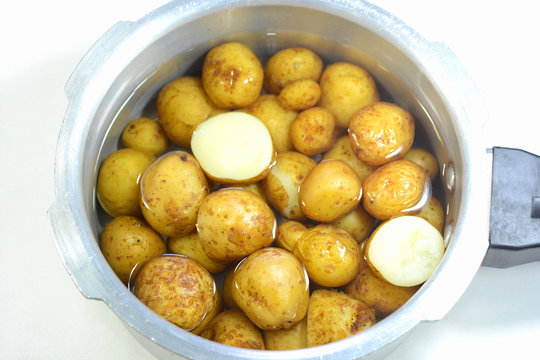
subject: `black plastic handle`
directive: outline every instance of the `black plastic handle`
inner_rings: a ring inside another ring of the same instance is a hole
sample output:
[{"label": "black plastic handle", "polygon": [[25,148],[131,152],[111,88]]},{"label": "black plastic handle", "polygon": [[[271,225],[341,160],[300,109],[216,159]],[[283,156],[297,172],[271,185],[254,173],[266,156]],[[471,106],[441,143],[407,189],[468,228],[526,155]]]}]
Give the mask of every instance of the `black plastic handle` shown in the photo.
[{"label": "black plastic handle", "polygon": [[504,268],[540,260],[540,157],[525,151],[517,149],[498,147],[493,147],[493,156],[490,223],[490,245],[482,265],[499,268]]}]

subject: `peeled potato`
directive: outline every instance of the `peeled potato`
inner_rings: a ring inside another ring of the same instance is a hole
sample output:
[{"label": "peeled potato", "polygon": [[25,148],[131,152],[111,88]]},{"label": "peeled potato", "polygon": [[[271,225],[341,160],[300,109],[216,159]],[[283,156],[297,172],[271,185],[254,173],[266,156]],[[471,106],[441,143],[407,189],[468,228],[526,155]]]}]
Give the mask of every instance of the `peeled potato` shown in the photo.
[{"label": "peeled potato", "polygon": [[156,156],[163,154],[166,150],[169,144],[169,140],[162,127],[158,121],[145,117],[141,117],[130,122],[123,131],[121,138],[122,142],[125,147],[132,148],[148,152]]},{"label": "peeled potato", "polygon": [[204,338],[223,344],[236,347],[264,350],[265,348],[263,339],[259,329],[240,311],[235,309],[230,309],[224,311],[215,317],[205,329],[199,334]]},{"label": "peeled potato", "polygon": [[319,289],[314,291],[311,296],[307,322],[307,346],[311,347],[325,344],[340,340],[358,333],[374,325],[376,321],[373,311],[361,301],[341,292],[334,290]]},{"label": "peeled potato", "polygon": [[199,125],[193,133],[191,141],[191,148],[195,157],[199,162],[206,175],[213,180],[222,183],[253,183],[264,177],[274,163],[276,154],[270,134],[264,124],[254,116],[241,112],[228,112],[209,119]]},{"label": "peeled potato", "polygon": [[399,215],[417,213],[424,204],[428,201],[431,194],[431,183],[424,169],[418,165],[407,160],[400,159],[394,161],[379,168],[365,179],[363,183],[363,198],[362,203],[365,210],[374,217],[383,220]]},{"label": "peeled potato", "polygon": [[405,155],[403,158],[419,165],[426,170],[432,182],[436,180],[438,173],[438,163],[434,155],[430,152],[424,149],[420,148],[411,148]]},{"label": "peeled potato", "polygon": [[198,327],[218,303],[216,299],[218,295],[216,285],[210,273],[195,261],[183,256],[165,255],[151,260],[142,267],[136,278],[133,291],[136,297],[157,314],[176,325],[189,331]]},{"label": "peeled potato", "polygon": [[278,330],[266,330],[262,332],[266,350],[289,350],[307,348],[307,315],[303,320],[292,326],[291,328]]},{"label": "peeled potato", "polygon": [[413,143],[415,134],[415,124],[412,115],[407,111],[397,105],[385,102],[376,102],[363,108],[352,116],[349,126],[349,135],[353,150],[357,157],[368,165],[376,166],[385,164],[403,157],[411,147]]},{"label": "peeled potato", "polygon": [[235,303],[247,315],[249,319],[261,329],[266,330],[289,328],[303,319],[307,311],[309,300],[309,279],[305,269],[301,263],[291,252],[275,247],[267,247],[259,250],[245,258],[236,268],[233,279],[232,294]]},{"label": "peeled potato", "polygon": [[320,162],[312,169],[300,186],[299,195],[300,206],[303,213],[310,219],[321,222],[329,222],[334,221],[344,216],[354,209],[359,204],[362,194],[362,183],[352,168],[343,161],[330,159]]},{"label": "peeled potato", "polygon": [[397,286],[415,286],[423,283],[429,278],[440,262],[444,253],[444,241],[440,232],[427,221],[417,216],[399,216],[382,223],[373,233],[368,240],[365,253],[368,263],[377,274],[387,281]]}]

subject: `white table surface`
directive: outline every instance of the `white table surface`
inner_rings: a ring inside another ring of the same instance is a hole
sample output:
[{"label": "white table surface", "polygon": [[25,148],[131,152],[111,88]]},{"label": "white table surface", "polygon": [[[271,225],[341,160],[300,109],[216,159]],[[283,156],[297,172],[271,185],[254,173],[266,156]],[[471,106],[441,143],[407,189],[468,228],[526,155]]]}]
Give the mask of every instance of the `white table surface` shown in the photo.
[{"label": "white table surface", "polygon": [[[118,318],[103,303],[86,299],[80,294],[64,268],[56,250],[45,212],[54,200],[53,167],[56,140],[67,103],[63,88],[70,74],[87,49],[118,20],[134,20],[162,4],[164,0],[129,1],[125,0],[104,1],[30,0],[5,3],[0,12],[0,124],[2,171],[0,230],[0,359],[113,359],[152,360],[152,356],[135,341]],[[398,16],[429,38],[446,42],[468,68],[484,97],[491,117],[484,130],[490,145],[515,146],[540,154],[538,129],[540,114],[538,110],[540,78],[539,27],[534,2],[515,0],[511,2],[458,0],[446,1],[411,0],[407,1],[376,0],[375,3]],[[420,324],[388,359],[392,360],[470,358],[501,359],[540,359],[540,261],[504,270],[481,267],[467,291],[449,313],[441,321]]]}]

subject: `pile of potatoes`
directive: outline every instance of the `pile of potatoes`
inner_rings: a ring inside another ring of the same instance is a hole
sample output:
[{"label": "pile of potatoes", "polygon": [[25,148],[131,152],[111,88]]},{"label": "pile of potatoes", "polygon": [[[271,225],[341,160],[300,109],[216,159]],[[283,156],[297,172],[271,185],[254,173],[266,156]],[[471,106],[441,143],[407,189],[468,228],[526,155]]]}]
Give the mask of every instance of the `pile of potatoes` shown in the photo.
[{"label": "pile of potatoes", "polygon": [[121,135],[122,148],[106,156],[98,173],[96,195],[103,210],[111,216],[100,235],[100,247],[111,268],[144,304],[171,323],[208,339],[228,345],[256,349],[297,349],[329,343],[362,332],[403,305],[431,275],[444,253],[442,234],[444,215],[441,203],[432,195],[431,184],[437,180],[438,164],[432,153],[414,146],[415,122],[411,113],[396,104],[380,101],[376,83],[364,68],[344,61],[325,65],[319,56],[307,48],[286,48],[272,55],[264,66],[250,49],[239,42],[228,42],[211,49],[205,56],[201,75],[183,76],[163,86],[156,101],[158,119],[138,118],[128,124]]}]

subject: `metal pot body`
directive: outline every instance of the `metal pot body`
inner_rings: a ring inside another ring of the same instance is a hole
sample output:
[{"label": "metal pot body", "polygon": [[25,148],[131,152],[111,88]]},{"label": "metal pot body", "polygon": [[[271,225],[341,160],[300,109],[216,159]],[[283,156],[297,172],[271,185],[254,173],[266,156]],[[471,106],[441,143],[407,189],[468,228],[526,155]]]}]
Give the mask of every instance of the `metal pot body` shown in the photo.
[{"label": "metal pot body", "polygon": [[[481,263],[488,245],[489,169],[477,126],[486,121],[482,102],[461,64],[444,44],[428,41],[394,16],[364,1],[303,0],[221,1],[204,0],[200,1],[173,1],[135,22],[121,22],[104,34],[85,56],[72,75],[66,87],[69,102],[58,142],[55,174],[56,200],[48,214],[59,252],[69,273],[84,296],[104,301],[126,324],[145,347],[161,359],[283,359],[349,359],[382,357],[420,321],[439,319],[447,313],[466,289]],[[135,298],[117,278],[102,255],[98,243],[103,221],[98,214],[94,189],[100,163],[106,155],[117,148],[119,135],[129,120],[154,111],[152,105],[160,88],[174,78],[200,70],[202,58],[211,47],[229,40],[241,41],[254,50],[263,62],[269,55],[284,47],[299,46],[314,49],[327,64],[340,59],[361,65],[373,75],[383,95],[406,108],[415,116],[418,128],[439,160],[443,195],[446,203],[446,254],[438,269],[409,302],[387,318],[356,336],[315,348],[283,352],[263,352],[229,347],[200,338],[174,326],[153,313]]]}]

